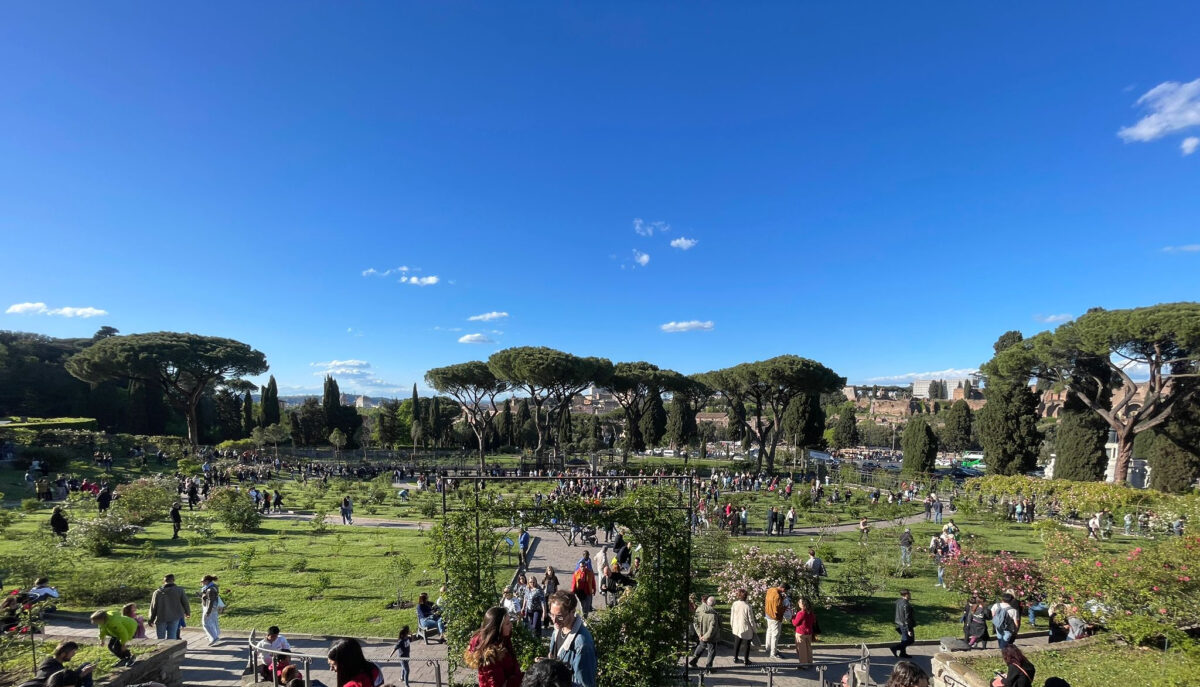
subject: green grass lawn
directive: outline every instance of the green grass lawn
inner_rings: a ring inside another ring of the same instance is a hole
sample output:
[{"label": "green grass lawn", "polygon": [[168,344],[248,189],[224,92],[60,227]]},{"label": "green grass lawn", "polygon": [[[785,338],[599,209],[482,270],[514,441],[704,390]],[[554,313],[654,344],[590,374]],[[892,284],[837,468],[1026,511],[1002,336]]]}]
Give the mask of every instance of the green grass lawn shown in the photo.
[{"label": "green grass lawn", "polygon": [[[1076,649],[1069,649],[1069,643],[1063,644],[1064,650],[1051,650],[1031,652],[1029,656],[1036,669],[1035,684],[1041,684],[1047,678],[1056,676],[1066,679],[1072,687],[1110,687],[1114,685],[1123,685],[1143,687],[1186,687],[1197,684],[1200,673],[1200,659],[1178,651],[1162,651],[1099,641]],[[1002,666],[1000,660],[965,657],[959,660],[986,678]]]},{"label": "green grass lawn", "polygon": [[[915,541],[911,567],[901,576],[898,539],[904,527],[876,528],[870,534],[868,549],[882,563],[878,579],[882,589],[854,606],[817,608],[824,642],[847,643],[890,641],[897,638],[893,623],[894,605],[901,589],[910,589],[917,623],[915,634],[917,639],[932,640],[961,634],[960,618],[965,600],[961,595],[936,586],[936,566],[930,556],[924,552],[930,538],[942,526],[922,521],[911,526]],[[1040,538],[1029,526],[995,520],[989,516],[955,516],[955,521],[962,531],[960,539],[967,547],[986,552],[1010,551],[1022,556],[1040,558],[1045,550]],[[842,573],[845,558],[861,547],[857,531],[801,538],[752,536],[731,538],[733,549],[745,546],[757,546],[767,549],[791,548],[800,558],[806,558],[808,546],[832,547],[834,555],[825,561],[830,576],[822,585],[829,585]],[[1124,550],[1137,544],[1133,539],[1104,542],[1103,549],[1112,552]],[[697,591],[704,594],[716,593],[715,583],[707,579],[696,579]],[[728,602],[723,600],[721,611],[727,619]],[[1038,622],[1042,628],[1046,621],[1043,615]]]},{"label": "green grass lawn", "polygon": [[[415,611],[411,608],[395,610],[386,607],[401,592],[405,600],[414,600],[420,591],[435,597],[444,576],[432,566],[428,533],[405,529],[331,526],[326,534],[312,536],[308,522],[266,518],[256,533],[230,534],[220,526],[211,541],[192,547],[184,539],[172,540],[169,524],[152,525],[131,544],[118,546],[104,561],[141,566],[157,580],[171,572],[192,595],[194,607],[190,624],[199,625],[198,592],[202,575],[217,574],[228,609],[221,619],[221,627],[248,630],[276,624],[294,633],[393,636],[403,624],[415,625]],[[47,528],[48,510],[21,517],[0,542],[0,558],[16,551],[35,530]],[[412,560],[415,569],[405,579],[397,579],[395,560]],[[94,610],[71,603],[68,587],[60,607],[70,610]],[[79,564],[82,568],[100,561],[80,552]],[[329,589],[314,592],[324,573]],[[148,612],[149,597],[138,601],[143,613]],[[242,564],[252,546],[254,551],[248,568]],[[7,587],[28,582],[4,580]]]},{"label": "green grass lawn", "polygon": [[[4,646],[3,656],[0,660],[0,676],[11,676],[15,678],[12,684],[17,684],[33,676],[36,671],[29,641]],[[77,669],[85,663],[95,664],[92,675],[97,681],[113,671],[118,659],[106,647],[79,641],[79,649],[67,667]],[[45,658],[51,655],[57,643],[36,640],[36,661],[39,665]],[[136,656],[141,656],[155,650],[150,646],[130,645],[130,651]]]}]

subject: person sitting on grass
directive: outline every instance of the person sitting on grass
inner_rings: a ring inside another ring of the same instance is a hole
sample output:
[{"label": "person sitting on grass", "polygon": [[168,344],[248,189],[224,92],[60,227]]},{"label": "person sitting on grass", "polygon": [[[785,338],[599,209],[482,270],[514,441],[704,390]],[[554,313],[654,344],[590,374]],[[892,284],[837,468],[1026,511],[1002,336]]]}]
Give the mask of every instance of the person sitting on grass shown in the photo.
[{"label": "person sitting on grass", "polygon": [[134,637],[138,626],[136,620],[117,614],[112,614],[104,610],[98,610],[90,616],[91,623],[99,628],[99,638],[102,643],[108,637],[107,647],[118,659],[117,666],[128,666],[133,665],[136,659],[126,645]]},{"label": "person sitting on grass", "polygon": [[58,644],[52,655],[45,658],[38,667],[35,679],[45,682],[58,673],[63,673],[59,680],[63,686],[84,687],[92,687],[93,683],[92,673],[94,666],[90,664],[85,664],[76,669],[66,669],[64,664],[70,662],[77,652],[80,645],[73,641],[65,641]]}]

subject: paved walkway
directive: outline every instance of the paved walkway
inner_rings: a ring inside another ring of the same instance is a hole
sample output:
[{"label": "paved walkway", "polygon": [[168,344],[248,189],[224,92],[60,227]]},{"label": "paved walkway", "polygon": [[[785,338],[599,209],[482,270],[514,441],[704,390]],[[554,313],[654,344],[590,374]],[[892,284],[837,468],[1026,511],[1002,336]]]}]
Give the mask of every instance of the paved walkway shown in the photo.
[{"label": "paved walkway", "polygon": [[[248,633],[242,632],[223,633],[222,638],[216,645],[210,647],[202,631],[197,628],[188,627],[183,630],[181,638],[188,642],[188,649],[182,671],[184,684],[208,687],[229,687],[239,684],[250,654],[247,642]],[[445,645],[440,643],[427,644],[417,639],[412,645],[410,664],[412,684],[435,685],[435,668],[426,661],[445,659]],[[288,637],[294,651],[322,657],[312,662],[312,678],[331,686],[336,685],[336,678],[328,669],[328,664],[324,657],[331,643],[330,638],[304,637]],[[378,664],[384,673],[385,683],[401,684],[401,668],[397,659],[387,659],[393,645],[390,641],[363,639],[364,653],[368,659]],[[86,621],[61,619],[52,617],[46,625],[46,635],[57,637],[67,636],[86,643],[96,643],[97,630]],[[448,684],[444,674],[442,684]]]}]

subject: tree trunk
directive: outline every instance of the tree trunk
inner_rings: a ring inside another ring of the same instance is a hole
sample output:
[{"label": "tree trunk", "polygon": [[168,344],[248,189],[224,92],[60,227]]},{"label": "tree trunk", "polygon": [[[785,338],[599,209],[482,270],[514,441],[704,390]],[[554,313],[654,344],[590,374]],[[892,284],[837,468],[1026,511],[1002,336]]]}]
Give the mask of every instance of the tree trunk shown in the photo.
[{"label": "tree trunk", "polygon": [[1123,484],[1127,481],[1128,471],[1133,455],[1133,451],[1135,435],[1131,426],[1126,432],[1117,434],[1118,447],[1117,448],[1117,457],[1113,479],[1114,483],[1119,484]]},{"label": "tree trunk", "polygon": [[186,416],[189,442],[194,450],[199,445],[199,434],[197,412],[197,403],[191,403],[187,409]]}]

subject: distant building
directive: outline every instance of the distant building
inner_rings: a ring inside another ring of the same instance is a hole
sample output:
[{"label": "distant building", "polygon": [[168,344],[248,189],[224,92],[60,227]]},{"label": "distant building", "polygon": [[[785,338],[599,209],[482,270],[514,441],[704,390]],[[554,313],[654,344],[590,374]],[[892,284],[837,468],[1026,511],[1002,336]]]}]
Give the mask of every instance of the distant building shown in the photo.
[{"label": "distant building", "polygon": [[930,389],[936,380],[914,380],[912,388],[912,397],[915,399],[930,399]]},{"label": "distant building", "polygon": [[845,386],[842,390],[842,394],[847,400],[852,402],[857,400],[857,391],[855,386]]}]

